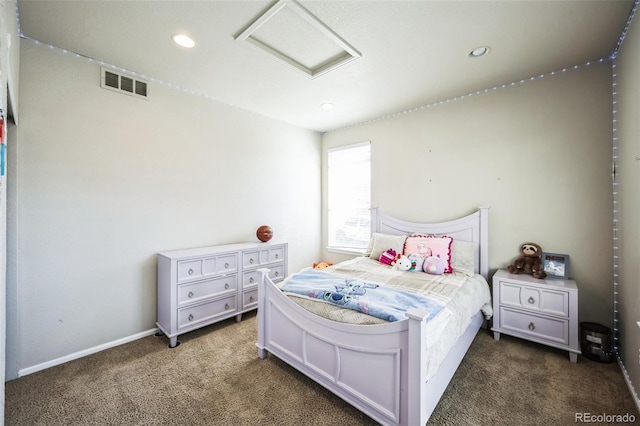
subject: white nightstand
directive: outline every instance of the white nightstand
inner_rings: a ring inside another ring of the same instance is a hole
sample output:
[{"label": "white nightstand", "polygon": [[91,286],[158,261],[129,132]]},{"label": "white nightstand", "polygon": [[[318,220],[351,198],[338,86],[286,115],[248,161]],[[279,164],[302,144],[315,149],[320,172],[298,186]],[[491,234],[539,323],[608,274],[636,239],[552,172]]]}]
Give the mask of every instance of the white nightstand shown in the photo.
[{"label": "white nightstand", "polygon": [[493,277],[493,308],[494,312],[492,329],[495,340],[499,340],[501,333],[510,335],[568,351],[571,362],[577,362],[577,355],[581,353],[579,340],[578,315],[578,288],[574,280],[551,279],[541,280],[528,275],[510,274],[504,270],[498,270]]}]

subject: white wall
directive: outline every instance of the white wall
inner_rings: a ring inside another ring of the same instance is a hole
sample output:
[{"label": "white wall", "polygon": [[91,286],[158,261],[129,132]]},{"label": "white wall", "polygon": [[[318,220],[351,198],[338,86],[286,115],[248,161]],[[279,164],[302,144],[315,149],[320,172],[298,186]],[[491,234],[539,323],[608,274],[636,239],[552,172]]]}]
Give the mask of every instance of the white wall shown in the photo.
[{"label": "white wall", "polygon": [[[19,40],[17,36],[17,25],[16,2],[0,2],[0,89],[0,107],[7,119],[5,125],[9,128],[3,136],[7,139],[11,136],[11,142],[4,140],[7,147],[13,143],[14,127],[10,125],[9,112],[13,112],[15,117],[15,110],[11,111],[8,99],[14,100],[17,95]],[[0,425],[4,424],[5,375],[6,355],[6,335],[8,310],[7,305],[8,294],[7,289],[7,226],[8,222],[7,215],[8,200],[11,195],[8,190],[9,179],[6,168],[0,179],[0,385]]]},{"label": "white wall", "polygon": [[260,224],[272,225],[276,240],[289,241],[290,270],[299,269],[318,259],[320,243],[320,137],[317,133],[151,83],[149,100],[142,100],[100,88],[100,66],[84,59],[23,40],[20,69],[20,124],[18,130],[16,177],[16,220],[15,229],[16,247],[9,260],[14,265],[16,314],[9,324],[7,371],[11,379],[22,370],[156,327],[156,253],[165,250],[256,240],[255,231]]},{"label": "white wall", "polygon": [[640,328],[636,323],[640,318],[640,155],[640,25],[639,18],[636,14],[616,60],[617,106],[616,122],[619,149],[617,151],[618,213],[619,259],[618,278],[619,342],[621,359],[637,394],[640,390],[640,367],[638,359],[640,347]]},{"label": "white wall", "polygon": [[[593,321],[612,326],[612,202],[611,179],[612,128],[611,65],[609,60],[532,80],[413,112],[328,133],[323,135],[324,148],[368,140],[372,142],[372,204],[393,215],[411,221],[433,221],[448,220],[473,211],[479,206],[490,206],[489,266],[493,270],[506,267],[519,253],[519,246],[528,240],[540,244],[544,251],[569,254],[571,258],[571,274],[579,285],[579,317],[581,321]],[[325,251],[322,259],[335,262],[345,257]]]}]

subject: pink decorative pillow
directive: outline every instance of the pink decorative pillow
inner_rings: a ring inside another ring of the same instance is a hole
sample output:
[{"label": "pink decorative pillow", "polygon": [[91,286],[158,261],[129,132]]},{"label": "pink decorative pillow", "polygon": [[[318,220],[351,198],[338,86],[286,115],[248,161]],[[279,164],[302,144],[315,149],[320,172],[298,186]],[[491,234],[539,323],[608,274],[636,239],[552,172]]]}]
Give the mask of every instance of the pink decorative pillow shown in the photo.
[{"label": "pink decorative pillow", "polygon": [[439,257],[444,263],[444,273],[452,273],[451,260],[451,245],[453,240],[451,237],[443,236],[436,236],[415,234],[406,239],[403,254],[407,256],[410,254],[417,253],[421,255],[426,259],[427,257],[434,256]]}]

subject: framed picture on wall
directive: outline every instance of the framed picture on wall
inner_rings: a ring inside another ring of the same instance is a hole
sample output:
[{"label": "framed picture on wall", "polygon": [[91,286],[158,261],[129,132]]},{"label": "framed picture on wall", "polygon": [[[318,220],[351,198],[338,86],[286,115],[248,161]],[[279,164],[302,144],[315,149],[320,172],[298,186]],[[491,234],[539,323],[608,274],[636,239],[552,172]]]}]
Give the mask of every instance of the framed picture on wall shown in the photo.
[{"label": "framed picture on wall", "polygon": [[570,257],[566,254],[548,253],[543,252],[542,257],[543,269],[547,274],[547,278],[553,278],[566,279],[570,276],[568,275],[569,269],[569,261]]}]

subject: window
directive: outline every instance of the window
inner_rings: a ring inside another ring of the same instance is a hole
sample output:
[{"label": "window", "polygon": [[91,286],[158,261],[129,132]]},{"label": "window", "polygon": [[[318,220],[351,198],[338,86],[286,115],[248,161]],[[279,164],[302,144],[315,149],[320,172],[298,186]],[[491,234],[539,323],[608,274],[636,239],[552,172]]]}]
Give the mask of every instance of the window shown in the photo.
[{"label": "window", "polygon": [[327,169],[328,183],[328,248],[352,250],[363,250],[367,247],[370,237],[370,218],[371,146],[369,142],[328,149],[328,165]]}]

